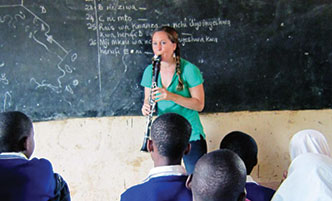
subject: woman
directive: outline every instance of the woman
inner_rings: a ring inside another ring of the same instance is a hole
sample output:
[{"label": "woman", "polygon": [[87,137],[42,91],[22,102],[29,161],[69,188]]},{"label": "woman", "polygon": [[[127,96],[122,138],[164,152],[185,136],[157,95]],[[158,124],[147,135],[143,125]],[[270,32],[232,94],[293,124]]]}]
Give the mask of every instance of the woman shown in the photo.
[{"label": "woman", "polygon": [[[180,58],[180,47],[178,38],[178,34],[174,28],[166,26],[160,28],[153,32],[152,37],[152,48],[155,55],[160,55],[161,59],[160,70],[157,87],[152,90],[152,94],[157,103],[158,115],[171,112],[177,113],[185,117],[190,123],[192,127],[192,131],[190,139],[191,149],[190,153],[184,156],[184,161],[188,175],[192,173],[196,162],[201,156],[207,152],[207,147],[203,128],[198,113],[203,110],[205,101],[202,75],[197,67],[184,59]],[[145,94],[144,103],[142,107],[142,114],[147,116],[150,112],[149,100],[152,78],[152,65],[149,65],[145,70],[142,78],[141,85],[145,87]]]},{"label": "woman", "polygon": [[283,182],[272,199],[272,201],[311,201],[315,200],[320,201],[332,201],[332,160],[328,144],[323,134],[315,130],[302,130],[293,136],[290,143],[290,147],[291,165],[289,166],[287,178]]}]

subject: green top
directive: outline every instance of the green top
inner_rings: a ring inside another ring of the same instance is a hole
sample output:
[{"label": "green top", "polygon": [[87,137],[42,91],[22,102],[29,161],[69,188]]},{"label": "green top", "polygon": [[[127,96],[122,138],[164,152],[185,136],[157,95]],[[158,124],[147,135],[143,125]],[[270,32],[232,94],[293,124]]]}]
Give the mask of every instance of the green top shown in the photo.
[{"label": "green top", "polygon": [[[205,140],[205,136],[198,112],[194,110],[186,108],[172,101],[166,100],[162,100],[157,103],[158,115],[160,115],[171,112],[179,114],[186,118],[190,123],[192,127],[192,131],[190,141],[194,141],[199,140],[201,134]],[[184,83],[184,87],[182,91],[177,91],[176,88],[178,84],[178,77],[175,71],[171,82],[167,89],[170,92],[186,97],[190,98],[191,96],[189,89],[190,88],[197,86],[203,83],[203,79],[200,70],[193,64],[184,59],[181,58],[181,77]],[[150,64],[145,70],[142,78],[141,85],[145,87],[151,88],[152,78],[152,64]],[[162,89],[161,77],[159,73],[158,80],[158,87]]]}]

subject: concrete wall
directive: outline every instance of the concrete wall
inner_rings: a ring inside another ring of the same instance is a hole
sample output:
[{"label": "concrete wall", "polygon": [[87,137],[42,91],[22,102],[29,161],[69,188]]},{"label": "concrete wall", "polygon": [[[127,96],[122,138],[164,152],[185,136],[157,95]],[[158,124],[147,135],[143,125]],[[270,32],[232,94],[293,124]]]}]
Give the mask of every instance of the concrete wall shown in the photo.
[{"label": "concrete wall", "polygon": [[[140,116],[136,117],[117,117],[70,119],[65,120],[34,123],[35,131],[36,148],[33,157],[48,158],[52,163],[55,171],[60,173],[69,184],[73,201],[84,201],[119,200],[119,195],[127,188],[143,180],[153,164],[148,153],[143,153],[139,151],[142,144],[145,127],[145,118]],[[217,149],[220,141],[224,135],[233,130],[239,130],[249,133],[256,139],[259,149],[258,163],[252,175],[258,181],[270,186],[277,187],[282,177],[282,173],[289,166],[288,144],[291,137],[294,133],[302,129],[311,128],[316,129],[324,133],[330,145],[332,144],[332,110],[311,110],[307,111],[285,111],[218,113],[214,114],[201,114],[201,118],[207,137],[209,151]]]}]

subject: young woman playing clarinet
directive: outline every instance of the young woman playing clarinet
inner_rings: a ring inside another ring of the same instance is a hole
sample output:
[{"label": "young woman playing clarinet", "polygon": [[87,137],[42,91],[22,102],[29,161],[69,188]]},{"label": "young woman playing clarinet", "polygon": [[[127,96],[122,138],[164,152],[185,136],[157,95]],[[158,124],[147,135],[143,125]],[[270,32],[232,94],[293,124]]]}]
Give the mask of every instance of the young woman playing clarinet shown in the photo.
[{"label": "young woman playing clarinet", "polygon": [[[203,80],[200,70],[195,65],[180,57],[180,46],[177,32],[173,27],[164,26],[154,31],[152,35],[152,47],[154,54],[161,57],[160,71],[157,84],[157,87],[152,89],[152,97],[157,103],[158,116],[170,112],[179,114],[186,118],[190,123],[192,127],[192,131],[190,139],[191,149],[188,155],[184,155],[184,161],[187,172],[189,174],[193,173],[194,166],[198,159],[207,152],[207,146],[203,129],[198,112],[202,111],[204,107],[205,97],[204,93]],[[144,103],[141,110],[143,115],[149,115],[150,111],[149,101],[152,78],[152,65],[149,65],[145,70],[142,79],[141,84],[145,89],[145,94]]]}]

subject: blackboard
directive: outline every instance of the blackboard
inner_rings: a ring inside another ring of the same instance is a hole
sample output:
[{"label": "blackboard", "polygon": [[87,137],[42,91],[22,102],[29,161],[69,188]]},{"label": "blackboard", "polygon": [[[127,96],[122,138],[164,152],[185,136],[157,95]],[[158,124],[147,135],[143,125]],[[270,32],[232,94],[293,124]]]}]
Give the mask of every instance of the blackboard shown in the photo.
[{"label": "blackboard", "polygon": [[246,110],[252,111],[269,110],[287,110],[332,108],[332,2],[325,0],[292,0],[288,1],[254,0],[247,1],[215,0],[171,0],[167,1],[129,0],[119,1],[107,0],[0,0],[0,111],[17,110],[25,112],[36,121],[77,117],[90,117],[132,115],[139,115],[143,97],[143,88],[139,85],[144,68],[151,62],[152,53],[150,37],[151,33],[157,26],[168,25],[175,27],[180,33],[182,57],[197,65],[203,73],[206,96],[206,104],[204,112],[226,112]]}]

